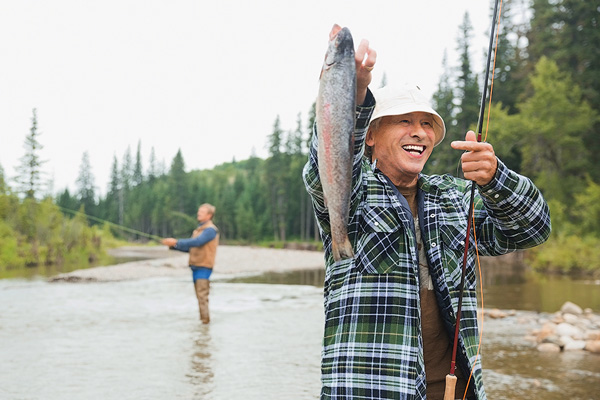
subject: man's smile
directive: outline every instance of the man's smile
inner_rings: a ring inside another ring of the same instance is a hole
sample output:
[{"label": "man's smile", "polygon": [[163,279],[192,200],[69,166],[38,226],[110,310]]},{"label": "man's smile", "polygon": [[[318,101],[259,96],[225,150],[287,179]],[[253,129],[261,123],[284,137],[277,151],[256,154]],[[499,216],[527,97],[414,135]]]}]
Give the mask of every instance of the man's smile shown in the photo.
[{"label": "man's smile", "polygon": [[403,149],[413,155],[420,155],[425,151],[426,147],[427,146],[421,145],[410,144],[402,146]]}]

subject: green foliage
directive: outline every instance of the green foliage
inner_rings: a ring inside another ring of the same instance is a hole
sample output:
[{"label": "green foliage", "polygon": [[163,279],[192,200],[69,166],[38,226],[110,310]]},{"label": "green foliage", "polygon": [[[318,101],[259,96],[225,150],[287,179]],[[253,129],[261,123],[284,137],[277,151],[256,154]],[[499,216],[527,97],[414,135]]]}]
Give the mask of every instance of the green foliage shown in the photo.
[{"label": "green foliage", "polygon": [[[521,128],[521,137],[519,141],[522,151],[522,170],[525,175],[532,177],[549,198],[556,198],[564,202],[569,201],[572,195],[582,188],[585,175],[592,168],[591,157],[584,141],[584,134],[592,130],[597,118],[597,114],[582,97],[580,89],[564,72],[560,71],[555,63],[543,57],[539,62],[530,80],[535,93],[519,106],[520,112],[514,119]],[[565,186],[571,188],[569,191],[564,190]]]},{"label": "green foliage", "polygon": [[594,182],[588,177],[587,181],[587,185],[584,191],[575,196],[575,206],[572,213],[578,223],[577,222],[578,231],[577,233],[581,236],[593,236],[600,239],[600,185]]},{"label": "green foliage", "polygon": [[592,236],[564,235],[553,235],[547,242],[536,248],[531,250],[532,254],[530,263],[534,269],[542,271],[569,273],[586,273],[593,272],[598,273],[599,269],[598,263],[600,259],[600,239]]},{"label": "green foliage", "polygon": [[4,271],[8,267],[21,267],[25,266],[25,260],[19,256],[19,252],[17,234],[7,222],[0,218],[0,271]]},{"label": "green foliage", "polygon": [[71,218],[66,218],[51,198],[39,202],[34,198],[27,197],[21,201],[13,194],[0,194],[0,264],[0,271],[5,271],[26,266],[49,265],[60,265],[69,261],[77,261],[80,267],[84,267],[106,254],[103,239],[111,240],[111,235],[96,228],[89,226],[86,218],[83,213]]}]

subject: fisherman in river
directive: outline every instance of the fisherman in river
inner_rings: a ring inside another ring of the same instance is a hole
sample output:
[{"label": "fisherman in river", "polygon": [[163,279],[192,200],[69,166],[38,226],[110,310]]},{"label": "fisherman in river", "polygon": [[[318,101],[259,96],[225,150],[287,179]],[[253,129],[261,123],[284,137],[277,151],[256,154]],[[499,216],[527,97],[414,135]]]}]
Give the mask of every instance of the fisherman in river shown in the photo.
[{"label": "fisherman in river", "polygon": [[177,250],[185,252],[189,252],[189,266],[192,271],[194,286],[198,302],[201,321],[205,324],[210,323],[209,310],[209,279],[214,266],[219,239],[219,232],[212,220],[216,210],[213,205],[206,203],[200,206],[197,212],[197,218],[199,225],[193,232],[191,238],[180,239],[170,238],[161,239],[162,244],[167,245],[171,249]]},{"label": "fisherman in river", "polygon": [[[332,160],[318,155],[320,143],[318,136],[333,121],[318,117],[314,128],[309,159],[302,174],[318,221],[325,252],[326,272],[324,285],[325,323],[321,365],[322,379],[321,399],[443,399],[445,378],[450,368],[467,226],[471,181],[476,183],[473,224],[479,255],[493,256],[539,245],[548,238],[551,228],[548,207],[540,192],[529,179],[510,170],[495,154],[490,143],[477,142],[473,131],[466,132],[465,140],[452,142],[451,147],[462,152],[462,168],[465,180],[450,176],[424,175],[422,170],[434,148],[442,142],[446,131],[443,119],[428,103],[417,86],[387,87],[371,92],[369,87],[377,53],[363,40],[355,52],[356,94],[349,94],[355,103],[354,125],[348,157],[352,160],[347,230],[352,252],[344,257],[332,252],[332,214],[327,197],[324,176]],[[475,251],[475,239],[471,233],[467,262],[457,355],[456,398],[485,399],[478,345]],[[341,51],[342,43],[330,45],[321,77],[321,86],[335,59],[329,52]],[[331,43],[339,39],[340,27],[335,25],[330,34]],[[337,101],[348,101],[342,92]]]}]

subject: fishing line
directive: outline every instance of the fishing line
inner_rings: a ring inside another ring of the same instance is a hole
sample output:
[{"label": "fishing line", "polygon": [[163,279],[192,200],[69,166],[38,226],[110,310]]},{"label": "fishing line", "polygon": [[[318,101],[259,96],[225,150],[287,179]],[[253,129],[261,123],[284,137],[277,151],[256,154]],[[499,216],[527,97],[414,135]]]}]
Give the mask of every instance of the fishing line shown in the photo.
[{"label": "fishing line", "polygon": [[80,211],[72,210],[58,205],[56,206],[63,211],[78,215],[82,215],[90,219],[119,229],[127,232],[132,233],[149,238],[159,242],[163,239],[161,237],[143,232],[135,229],[116,224],[116,223],[86,214]]}]

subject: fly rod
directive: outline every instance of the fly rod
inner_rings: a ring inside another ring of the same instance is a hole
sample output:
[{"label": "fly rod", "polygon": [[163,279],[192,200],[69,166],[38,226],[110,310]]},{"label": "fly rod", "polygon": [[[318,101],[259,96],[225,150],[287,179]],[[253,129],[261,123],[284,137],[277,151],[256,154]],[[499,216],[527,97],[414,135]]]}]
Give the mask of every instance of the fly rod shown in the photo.
[{"label": "fly rod", "polygon": [[160,242],[162,238],[158,236],[150,234],[131,228],[127,227],[96,217],[86,214],[80,211],[71,210],[61,206],[58,206],[61,210],[72,214],[85,216],[85,217],[97,222],[105,224],[114,227],[123,231],[135,234]]},{"label": "fly rod", "polygon": [[[460,323],[464,290],[467,260],[470,240],[470,236],[474,207],[474,200],[476,184],[473,180],[471,184],[471,194],[469,210],[467,220],[467,228],[460,286],[460,291],[456,316],[456,321],[451,364],[449,373],[446,377],[446,382],[444,400],[455,400],[455,388],[457,380],[455,373],[457,352],[460,329]],[[482,130],[490,69],[491,57],[493,47],[496,24],[498,13],[499,0],[495,0],[494,10],[492,20],[490,37],[487,58],[486,71],[480,107],[477,129],[477,141],[482,142]]]}]

